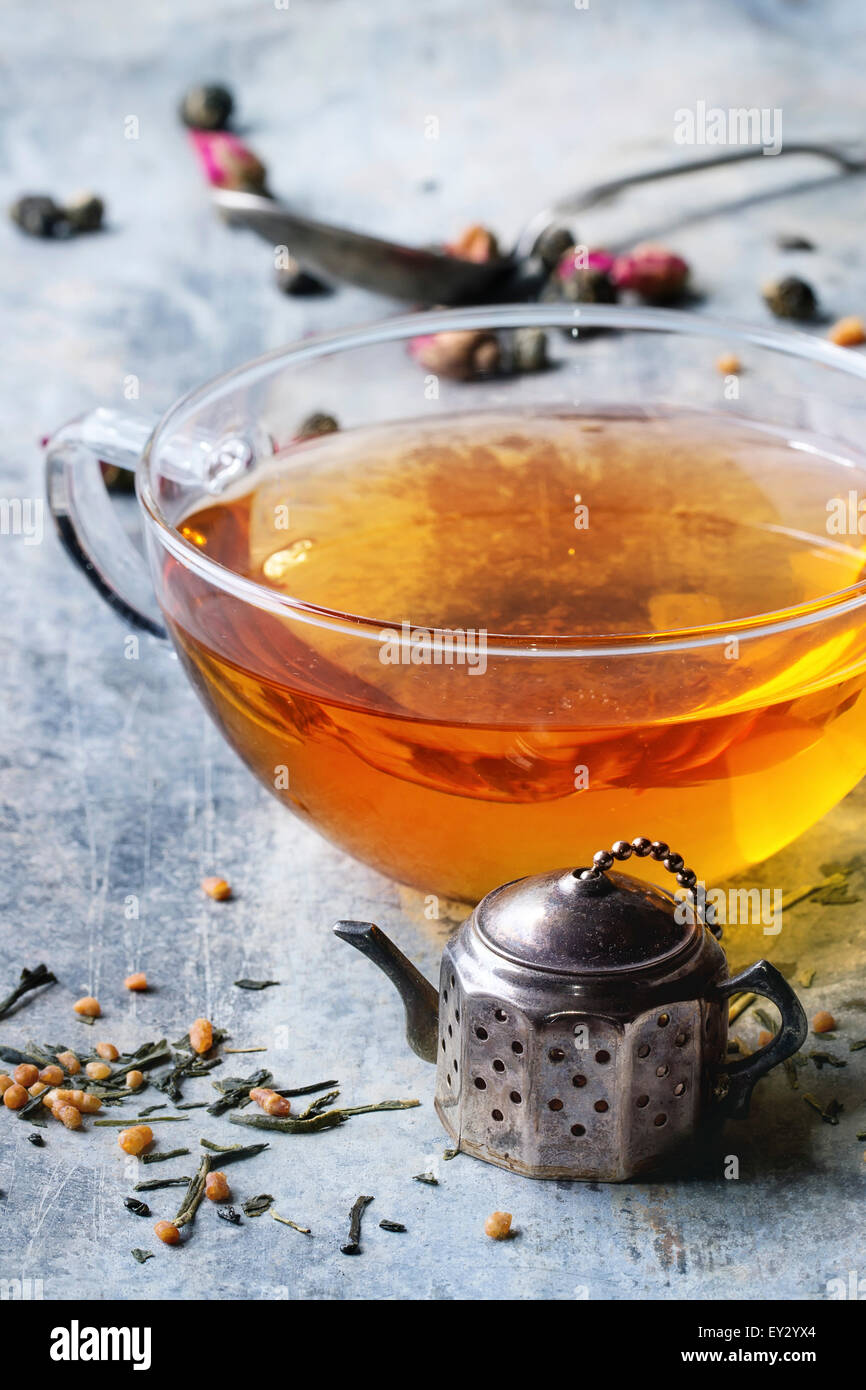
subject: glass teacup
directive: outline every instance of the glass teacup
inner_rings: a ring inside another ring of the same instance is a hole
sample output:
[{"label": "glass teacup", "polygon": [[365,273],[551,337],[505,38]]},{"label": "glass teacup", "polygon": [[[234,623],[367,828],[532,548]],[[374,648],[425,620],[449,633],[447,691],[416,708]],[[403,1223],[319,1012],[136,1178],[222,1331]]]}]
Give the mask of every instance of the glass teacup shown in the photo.
[{"label": "glass teacup", "polygon": [[[833,806],[866,772],[866,473],[862,358],[811,338],[671,312],[600,306],[470,309],[406,317],[273,353],[192,392],[155,426],[101,411],[59,432],[49,446],[49,496],[64,542],[125,619],[172,640],[203,702],[229,741],[277,798],[348,852],[422,891],[474,900],[505,880],[585,859],[614,840],[642,834],[671,843],[703,878],[716,880],[778,851]],[[151,574],[113,521],[97,461],[135,467]],[[539,361],[538,329],[547,333],[544,370],[515,370],[529,350]]]}]

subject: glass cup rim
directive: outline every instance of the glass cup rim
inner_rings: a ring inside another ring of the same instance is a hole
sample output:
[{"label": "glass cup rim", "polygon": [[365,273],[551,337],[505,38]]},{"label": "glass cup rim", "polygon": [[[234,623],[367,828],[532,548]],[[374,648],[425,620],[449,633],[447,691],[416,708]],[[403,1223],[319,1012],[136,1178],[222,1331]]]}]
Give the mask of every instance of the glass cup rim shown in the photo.
[{"label": "glass cup rim", "polygon": [[[723,340],[727,349],[745,343],[830,368],[866,381],[866,358],[836,345],[795,330],[785,331],[732,319],[687,313],[679,310],[603,305],[514,304],[422,311],[310,337],[265,353],[206,381],[179,398],[159,420],[142,453],[136,476],[136,493],[147,520],[158,531],[160,543],[180,563],[216,587],[244,601],[295,620],[380,643],[385,635],[401,630],[401,622],[338,611],[297,599],[235,572],[203,553],[168,520],[154,497],[148,473],[164,436],[183,415],[221,397],[229,389],[253,384],[281,367],[296,365],[335,353],[449,331],[539,327],[607,327]],[[485,634],[487,655],[540,658],[608,657],[688,650],[782,633],[844,615],[866,604],[866,577],[858,583],[811,601],[805,613],[802,605],[699,627],[673,628],[663,632],[600,633],[570,636]],[[453,633],[453,628],[424,628],[433,636]]]}]

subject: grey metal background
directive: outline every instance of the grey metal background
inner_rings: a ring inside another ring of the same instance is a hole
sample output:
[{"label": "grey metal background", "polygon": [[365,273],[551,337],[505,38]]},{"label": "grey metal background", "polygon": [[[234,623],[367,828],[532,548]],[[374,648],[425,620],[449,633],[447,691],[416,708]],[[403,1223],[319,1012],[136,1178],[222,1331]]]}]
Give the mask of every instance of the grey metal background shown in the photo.
[{"label": "grey metal background", "polygon": [[[758,1088],[751,1122],[729,1127],[725,1151],[740,1157],[739,1181],[709,1175],[616,1187],[534,1183],[465,1158],[441,1161],[445,1138],[432,1111],[433,1075],[402,1043],[400,1004],[387,982],[328,933],[335,916],[375,917],[434,979],[438,952],[463,910],[427,921],[423,899],[350,862],[283,813],[217,738],[167,650],[143,639],[137,661],[124,658],[125,633],[47,537],[39,546],[0,536],[3,872],[0,981],[45,958],[63,983],[0,1026],[2,1040],[110,1038],[123,1047],[182,1028],[201,1012],[231,1030],[235,1045],[268,1044],[267,1057],[236,1058],[238,1072],[267,1061],[286,1085],[339,1076],[346,1103],[415,1094],[424,1106],[406,1113],[360,1116],[339,1130],[305,1138],[275,1136],[268,1154],[228,1171],[239,1197],[272,1192],[279,1212],[315,1230],[310,1240],[264,1217],[234,1229],[203,1210],[186,1246],[137,1267],[131,1246],[157,1247],[150,1226],[122,1209],[129,1186],[111,1129],[76,1135],[51,1127],[44,1151],[26,1143],[27,1126],[0,1115],[0,1279],[42,1279],[45,1297],[322,1298],[825,1298],[827,1280],[865,1271],[862,1220],[865,1051],[848,1056],[848,1038],[866,1035],[862,907],[794,907],[776,939],[739,931],[730,942],[734,969],[765,952],[785,970],[818,969],[804,1004],[838,1012],[845,1071],[803,1071],[798,1094],[780,1071]],[[127,374],[140,377],[142,406],[157,409],[206,376],[305,333],[379,316],[393,307],[352,290],[322,301],[290,302],[273,291],[267,246],[215,222],[174,114],[189,81],[223,77],[238,91],[240,127],[271,168],[274,188],[311,213],[426,242],[482,218],[509,236],[540,206],[571,186],[675,154],[673,111],[694,104],[781,106],[788,138],[851,135],[866,128],[858,0],[662,5],[651,3],[490,3],[294,0],[285,12],[262,0],[161,0],[121,9],[105,0],[32,5],[6,0],[0,90],[0,182],[4,204],[23,191],[98,189],[110,204],[108,231],[64,245],[29,241],[0,224],[3,496],[40,495],[39,434],[96,403],[121,405]],[[822,168],[768,160],[706,182],[656,190],[580,225],[585,241],[664,227],[675,209],[738,193],[745,202],[728,217],[696,221],[673,234],[713,312],[763,317],[757,284],[782,267],[808,275],[831,315],[864,310],[863,181],[804,187],[771,204],[752,199],[757,188],[827,178]],[[861,788],[822,825],[762,870],[758,881],[790,889],[815,879],[814,863],[860,849],[866,799]],[[246,1133],[195,1113],[189,1124],[165,1127],[165,1142],[230,1141]],[[339,1254],[352,1199],[374,1192],[359,1259]],[[105,1017],[91,1035],[72,1018],[71,1001],[90,990],[102,999]],[[840,1126],[828,1127],[802,1103],[802,1089],[846,1102]],[[209,871],[225,873],[238,892],[230,905],[203,900],[197,882]],[[512,1210],[518,1238],[494,1244],[481,1231],[492,1208]],[[817,254],[781,256],[772,243],[777,231],[805,232],[819,244]],[[277,977],[283,985],[258,996],[232,988],[240,974]],[[126,997],[121,979],[140,967],[157,986],[150,996]],[[176,1192],[152,1200],[155,1215],[173,1214]],[[382,1216],[405,1222],[406,1236],[379,1231]],[[432,1167],[441,1185],[421,1186],[411,1175]],[[124,139],[126,116],[139,116],[140,139]],[[426,116],[439,117],[439,140],[425,140]],[[142,903],[137,921],[123,916],[128,894]],[[754,1024],[733,1028],[754,1045]]]}]

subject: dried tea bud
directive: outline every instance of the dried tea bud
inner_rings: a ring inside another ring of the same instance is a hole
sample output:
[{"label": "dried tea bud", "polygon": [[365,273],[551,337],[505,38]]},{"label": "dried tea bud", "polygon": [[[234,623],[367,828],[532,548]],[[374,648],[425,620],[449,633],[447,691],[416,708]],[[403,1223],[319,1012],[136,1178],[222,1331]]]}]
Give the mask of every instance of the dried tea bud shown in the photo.
[{"label": "dried tea bud", "polygon": [[296,297],[311,297],[330,293],[330,287],[316,276],[303,268],[291,255],[285,264],[278,268],[276,274],[277,287],[282,293]]},{"label": "dried tea bud", "polygon": [[19,1083],[13,1082],[10,1086],[6,1088],[3,1094],[3,1102],[7,1109],[14,1110],[21,1109],[27,1102],[29,1098],[27,1089]]},{"label": "dried tea bud", "polygon": [[75,1012],[82,1016],[95,1018],[101,1016],[101,1008],[97,1000],[91,996],[86,996],[76,1002],[73,1007]]},{"label": "dried tea bud", "polygon": [[81,1068],[80,1062],[76,1055],[69,1051],[57,1053],[57,1060],[69,1075],[74,1075],[80,1072]]},{"label": "dried tea bud", "polygon": [[478,224],[467,227],[455,241],[447,245],[446,249],[451,255],[460,259],[478,263],[485,263],[499,258],[500,252],[496,237],[490,230]]},{"label": "dried tea bud", "polygon": [[481,330],[458,330],[413,338],[409,345],[409,352],[421,365],[437,375],[457,380],[470,380],[477,375],[494,371],[499,364],[500,356],[499,344],[494,334]]},{"label": "dried tea bud", "polygon": [[86,192],[82,192],[74,195],[62,208],[63,215],[76,232],[92,232],[100,229],[103,222],[105,210],[103,200],[96,195]]},{"label": "dried tea bud", "polygon": [[209,1051],[213,1043],[213,1027],[209,1020],[200,1017],[194,1021],[189,1030],[189,1036],[190,1044],[194,1052],[201,1055]]},{"label": "dried tea bud", "polygon": [[862,319],[857,316],[847,316],[837,321],[829,330],[828,337],[832,342],[840,346],[847,347],[858,346],[866,342],[866,328]]},{"label": "dried tea bud", "polygon": [[834,1016],[828,1012],[823,1010],[817,1012],[812,1019],[812,1031],[817,1034],[827,1033],[835,1030],[837,1025]]},{"label": "dried tea bud", "polygon": [[541,329],[533,327],[523,327],[514,331],[511,346],[511,359],[514,370],[528,372],[542,370],[549,365],[547,334]]},{"label": "dried tea bud", "polygon": [[205,1193],[208,1199],[214,1202],[223,1202],[230,1199],[230,1188],[225,1173],[219,1170],[208,1173],[205,1182]]},{"label": "dried tea bud", "polygon": [[295,437],[295,442],[300,442],[312,438],[338,431],[340,426],[334,416],[324,412],[317,411],[310,414],[298,425],[298,432]]},{"label": "dried tea bud", "polygon": [[25,195],[14,202],[9,209],[10,217],[24,233],[31,236],[44,238],[69,235],[71,228],[62,209],[48,195]]},{"label": "dried tea bud", "polygon": [[53,1112],[56,1118],[60,1120],[64,1126],[72,1130],[80,1129],[82,1125],[81,1111],[72,1105],[56,1105]]},{"label": "dried tea bud", "polygon": [[230,899],[232,895],[232,891],[231,887],[227,881],[221,878],[214,876],[210,876],[203,879],[201,883],[202,890],[211,898],[218,901],[222,901]]},{"label": "dried tea bud", "polygon": [[576,238],[569,229],[561,226],[551,225],[540,234],[534,245],[532,254],[539,257],[546,267],[551,270],[555,269],[569,250],[575,246]]},{"label": "dried tea bud", "polygon": [[118,1137],[118,1143],[122,1150],[128,1154],[135,1156],[139,1155],[153,1141],[153,1131],[148,1125],[138,1125],[121,1131]]},{"label": "dried tea bud", "polygon": [[169,1245],[177,1245],[180,1241],[180,1231],[173,1221],[161,1220],[155,1224],[154,1229],[155,1233],[161,1241]]},{"label": "dried tea bud", "polygon": [[233,96],[228,88],[219,84],[208,84],[191,87],[186,93],[180,105],[180,117],[184,124],[193,129],[209,131],[216,131],[224,129],[231,117],[234,105]]},{"label": "dried tea bud", "polygon": [[512,1214],[506,1212],[496,1211],[486,1218],[484,1227],[485,1233],[492,1239],[501,1240],[505,1239],[511,1234]]},{"label": "dried tea bud", "polygon": [[678,298],[684,291],[689,274],[688,264],[681,257],[661,246],[647,244],[636,247],[631,253],[616,258],[611,270],[611,277],[617,288],[634,291],[650,303],[666,303]]},{"label": "dried tea bud", "polygon": [[209,183],[216,187],[264,194],[267,176],[265,167],[252,152],[234,135],[225,131],[191,130],[190,135],[201,166]]},{"label": "dried tea bud", "polygon": [[766,284],[762,289],[763,298],[776,317],[800,320],[808,320],[814,316],[817,306],[816,296],[810,285],[798,277],[791,276]]},{"label": "dried tea bud", "polygon": [[21,1086],[28,1088],[34,1084],[39,1078],[39,1070],[37,1066],[27,1063],[22,1063],[16,1067],[13,1073],[13,1080]]},{"label": "dried tea bud", "polygon": [[98,1056],[108,1061],[113,1061],[117,1060],[119,1056],[119,1052],[115,1045],[108,1042],[100,1042],[96,1044],[95,1050]]}]

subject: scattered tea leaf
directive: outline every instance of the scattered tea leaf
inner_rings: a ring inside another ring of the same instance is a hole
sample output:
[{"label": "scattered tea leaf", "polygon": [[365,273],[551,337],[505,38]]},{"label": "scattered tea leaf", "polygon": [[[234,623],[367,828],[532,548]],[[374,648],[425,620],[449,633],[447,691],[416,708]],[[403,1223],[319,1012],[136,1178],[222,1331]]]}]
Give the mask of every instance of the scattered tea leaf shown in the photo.
[{"label": "scattered tea leaf", "polygon": [[456,1148],[446,1148],[443,1152],[442,1156],[444,1160],[449,1161],[456,1157],[459,1154],[460,1150]]},{"label": "scattered tea leaf", "polygon": [[0,1019],[4,1018],[10,1013],[21,998],[28,993],[42,986],[48,986],[57,982],[56,976],[48,970],[44,963],[40,963],[32,970],[23,968],[18,983],[0,1004]]},{"label": "scattered tea leaf", "polygon": [[140,1112],[138,1118],[140,1119],[144,1119],[162,1108],[162,1103],[158,1103],[151,1106]]},{"label": "scattered tea leaf", "polygon": [[[190,1117],[185,1115],[150,1115],[148,1119],[149,1124],[168,1122],[188,1122]],[[128,1119],[97,1119],[93,1121],[95,1127],[128,1127],[134,1122]]]},{"label": "scattered tea leaf", "polygon": [[235,986],[244,989],[258,991],[274,986],[278,986],[281,982],[274,980],[252,980],[247,978],[234,981]]},{"label": "scattered tea leaf", "polygon": [[337,1099],[340,1093],[338,1089],[325,1093],[312,1101],[302,1113],[299,1117],[302,1120],[306,1119],[313,1115],[317,1114],[326,1109]]},{"label": "scattered tea leaf", "polygon": [[188,1187],[192,1180],[189,1176],[181,1176],[177,1177],[147,1180],[135,1184],[134,1191],[152,1191],[165,1188],[176,1187]]},{"label": "scattered tea leaf", "polygon": [[96,1020],[94,1016],[80,1014],[76,1013],[75,1017],[78,1022],[87,1026],[93,1026]]},{"label": "scattered tea leaf", "polygon": [[847,1064],[844,1060],[840,1059],[825,1051],[812,1051],[808,1054],[820,1071],[826,1064],[836,1068],[845,1067]]},{"label": "scattered tea leaf", "polygon": [[796,983],[805,989],[810,988],[816,976],[816,970],[813,968],[808,968],[801,971],[796,978]]},{"label": "scattered tea leaf", "polygon": [[255,1114],[230,1114],[229,1123],[270,1131],[286,1133],[311,1133],[335,1127],[343,1123],[347,1117],[339,1111],[327,1111],[304,1120],[290,1116],[280,1117]]},{"label": "scattered tea leaf", "polygon": [[269,1194],[261,1194],[245,1201],[243,1205],[243,1212],[249,1217],[257,1217],[268,1211],[272,1205],[274,1200],[273,1196]]},{"label": "scattered tea leaf", "polygon": [[219,1098],[206,1108],[209,1114],[218,1116],[230,1109],[241,1107],[249,1103],[251,1089],[268,1085],[273,1079],[271,1071],[261,1068],[247,1077],[226,1077],[211,1083],[220,1094]]},{"label": "scattered tea leaf", "polygon": [[249,1145],[241,1145],[221,1146],[201,1138],[200,1144],[208,1150],[219,1155],[221,1167],[237,1161],[252,1157],[268,1149],[270,1145],[266,1142]]},{"label": "scattered tea leaf", "polygon": [[35,1147],[45,1147],[45,1138],[41,1135],[36,1133],[32,1133],[27,1136],[28,1141]]},{"label": "scattered tea leaf", "polygon": [[148,1251],[138,1248],[136,1248],[131,1251],[132,1255],[138,1263],[143,1264],[149,1259],[154,1258],[153,1252]]},{"label": "scattered tea leaf", "polygon": [[321,1091],[339,1087],[339,1081],[333,1079],[318,1083],[314,1083],[296,1088],[281,1088],[277,1090],[277,1094],[284,1097],[291,1098],[314,1094]]},{"label": "scattered tea leaf", "polygon": [[866,1131],[861,1131],[857,1133],[856,1138],[858,1142],[866,1141]]},{"label": "scattered tea leaf", "polygon": [[175,1054],[173,1059],[175,1064],[167,1075],[154,1082],[155,1086],[176,1103],[182,1100],[181,1084],[183,1080],[204,1076],[215,1067],[222,1064],[222,1057],[203,1058],[191,1053],[189,1055]]},{"label": "scattered tea leaf", "polygon": [[844,1110],[844,1105],[834,1098],[827,1102],[826,1106],[822,1107],[815,1097],[809,1093],[804,1093],[803,1098],[808,1105],[819,1114],[824,1122],[833,1125],[839,1125],[838,1115]]},{"label": "scattered tea leaf", "polygon": [[151,1213],[150,1207],[144,1202],[133,1197],[126,1197],[124,1200],[124,1206],[134,1214],[141,1217],[148,1217]]},{"label": "scattered tea leaf", "polygon": [[190,1182],[187,1193],[172,1223],[179,1228],[191,1223],[194,1219],[205,1193],[206,1179],[211,1167],[212,1160],[210,1155],[205,1153],[201,1158],[198,1170]]},{"label": "scattered tea leaf", "polygon": [[244,1048],[223,1048],[223,1055],[235,1055],[257,1053],[262,1053],[268,1050],[267,1046],[252,1046]]},{"label": "scattered tea leaf", "polygon": [[275,1211],[271,1211],[272,1218],[280,1223],[290,1227],[296,1231],[308,1236],[312,1236],[312,1232],[310,1228],[306,1228],[298,1224],[291,1220],[278,1215]]},{"label": "scattered tea leaf", "polygon": [[185,1156],[190,1154],[190,1148],[178,1148],[170,1151],[142,1154],[142,1162],[148,1164],[156,1163],[172,1159],[181,1156]]},{"label": "scattered tea leaf", "polygon": [[217,1217],[237,1226],[241,1225],[241,1219],[240,1215],[234,1207],[230,1205],[217,1206]]},{"label": "scattered tea leaf", "polygon": [[404,1224],[386,1219],[382,1219],[379,1223],[380,1228],[386,1231],[396,1233],[405,1233],[407,1228]]},{"label": "scattered tea leaf", "polygon": [[425,1185],[435,1186],[439,1186],[439,1181],[432,1172],[427,1172],[416,1175],[413,1175],[413,1180]]},{"label": "scattered tea leaf", "polygon": [[360,1195],[355,1201],[351,1209],[348,1242],[341,1247],[341,1252],[346,1255],[358,1255],[361,1251],[360,1243],[361,1223],[364,1210],[375,1199],[370,1195]]},{"label": "scattered tea leaf", "polygon": [[0,1059],[13,1065],[28,1064],[41,1066],[45,1065],[42,1061],[40,1057],[24,1052],[12,1047],[0,1045]]},{"label": "scattered tea leaf", "polygon": [[855,1052],[866,1048],[866,1038],[861,1040],[856,1040],[851,1042],[849,1046],[849,1052]]}]

